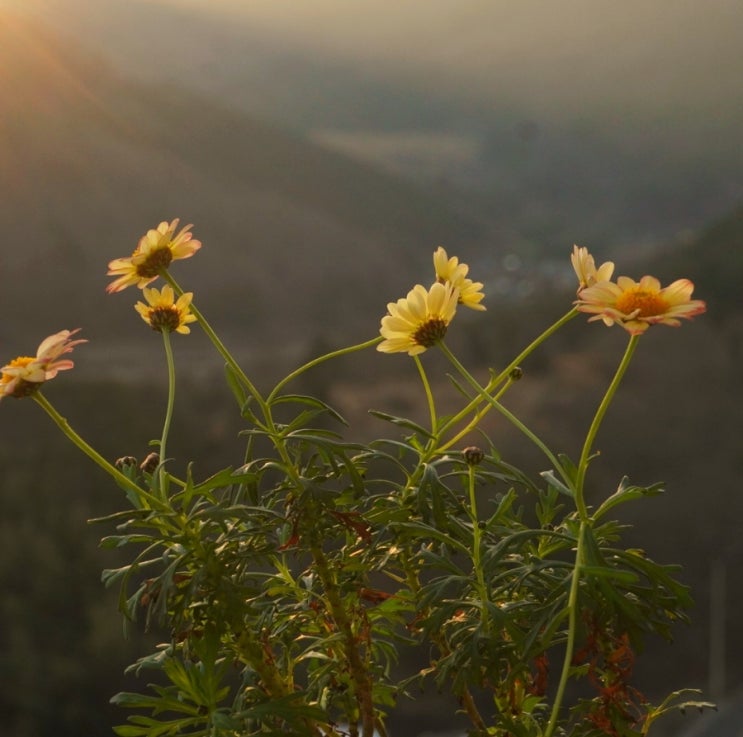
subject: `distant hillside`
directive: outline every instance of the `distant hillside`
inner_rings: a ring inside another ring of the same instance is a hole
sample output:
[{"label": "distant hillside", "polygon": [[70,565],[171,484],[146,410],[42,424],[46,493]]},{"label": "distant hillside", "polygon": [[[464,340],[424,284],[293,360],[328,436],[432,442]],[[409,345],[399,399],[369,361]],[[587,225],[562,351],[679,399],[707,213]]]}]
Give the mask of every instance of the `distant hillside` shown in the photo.
[{"label": "distant hillside", "polygon": [[717,218],[743,198],[743,108],[739,103],[743,74],[739,59],[743,36],[743,5],[732,0],[668,5],[668,0],[649,0],[633,4],[575,0],[544,4],[538,0],[475,0],[454,4],[444,0],[415,0],[387,5],[381,14],[376,0],[314,0],[310,3],[179,0],[26,0],[24,7],[108,58],[117,68],[146,80],[178,83],[356,157],[438,189],[450,207],[489,224],[514,252],[537,258],[558,258],[574,241],[642,251]]},{"label": "distant hillside", "polygon": [[718,320],[735,316],[743,320],[743,205],[727,216],[713,223],[696,238],[684,244],[674,246],[669,252],[660,254],[649,266],[664,277],[673,268],[675,273],[689,276],[694,282],[699,296],[708,299],[709,315]]},{"label": "distant hillside", "polygon": [[1,343],[81,325],[98,346],[142,333],[132,306],[135,294],[105,296],[106,264],[110,259],[130,253],[140,235],[163,219],[180,217],[206,245],[196,259],[174,266],[176,277],[196,292],[196,301],[228,331],[267,349],[351,332],[362,340],[375,331],[386,302],[429,273],[431,253],[440,243],[463,253],[483,244],[484,229],[451,212],[445,202],[396,179],[310,144],[173,86],[133,84],[40,26],[0,10],[0,98],[4,107],[0,122],[0,225],[5,243],[0,268],[0,309],[19,318],[3,322]]}]

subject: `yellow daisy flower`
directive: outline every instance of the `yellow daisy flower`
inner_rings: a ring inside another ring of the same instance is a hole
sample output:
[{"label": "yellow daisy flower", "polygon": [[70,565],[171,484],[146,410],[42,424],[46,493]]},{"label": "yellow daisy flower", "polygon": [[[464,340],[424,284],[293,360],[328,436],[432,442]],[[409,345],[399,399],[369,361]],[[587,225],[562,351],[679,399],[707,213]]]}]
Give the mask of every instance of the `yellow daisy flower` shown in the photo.
[{"label": "yellow daisy flower", "polygon": [[0,399],[6,396],[20,397],[27,396],[38,390],[42,383],[55,377],[59,371],[73,368],[74,364],[71,360],[57,360],[63,355],[72,351],[75,346],[88,341],[83,339],[71,340],[69,338],[80,330],[76,329],[72,331],[64,330],[45,338],[38,347],[36,356],[19,356],[1,369],[2,373],[0,377]]},{"label": "yellow daisy flower", "polygon": [[594,258],[593,258],[585,247],[579,247],[575,244],[571,256],[571,262],[579,282],[578,291],[602,281],[606,281],[610,280],[614,270],[614,266],[613,262],[606,262],[596,269]]},{"label": "yellow daisy flower", "polygon": [[167,268],[172,260],[189,258],[202,246],[201,242],[193,238],[190,230],[193,226],[189,224],[183,228],[175,235],[180,219],[175,219],[169,223],[165,221],[161,222],[156,229],[151,229],[140,239],[136,248],[131,257],[116,259],[110,262],[107,275],[119,277],[105,289],[109,293],[120,291],[131,285],[136,285],[140,288],[145,287],[159,276],[162,270]]},{"label": "yellow daisy flower", "polygon": [[157,332],[177,332],[183,334],[191,333],[187,324],[193,322],[198,318],[191,313],[190,306],[193,295],[192,293],[183,293],[176,302],[174,291],[169,285],[164,285],[161,292],[155,288],[143,288],[143,295],[149,304],[138,302],[134,307],[142,318],[146,322]]},{"label": "yellow daisy flower", "polygon": [[377,346],[377,350],[387,353],[406,352],[411,356],[419,354],[442,340],[455,314],[460,292],[448,282],[444,284],[436,282],[427,290],[421,285],[417,285],[408,293],[407,297],[387,305],[388,314],[382,318],[380,332],[385,339]]},{"label": "yellow daisy flower", "polygon": [[459,290],[459,303],[469,308],[482,311],[487,308],[480,303],[485,296],[482,292],[483,284],[467,278],[469,268],[468,264],[460,263],[457,257],[449,258],[446,251],[442,246],[434,252],[433,259],[437,281],[444,284],[448,282],[455,288]]},{"label": "yellow daisy flower", "polygon": [[677,280],[665,288],[661,288],[660,282],[652,276],[643,276],[639,283],[627,277],[619,277],[616,283],[608,281],[601,281],[580,291],[578,295],[577,309],[593,315],[588,321],[601,319],[608,326],[618,323],[632,335],[640,335],[655,323],[676,326],[681,324],[679,318],[688,319],[706,311],[705,301],[690,299],[695,285],[687,279]]}]

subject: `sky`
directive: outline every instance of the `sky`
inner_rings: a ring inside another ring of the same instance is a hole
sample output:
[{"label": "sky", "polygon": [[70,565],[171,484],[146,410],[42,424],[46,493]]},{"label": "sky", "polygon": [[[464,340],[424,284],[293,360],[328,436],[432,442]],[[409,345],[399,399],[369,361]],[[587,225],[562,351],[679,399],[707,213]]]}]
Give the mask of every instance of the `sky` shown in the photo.
[{"label": "sky", "polygon": [[[702,86],[709,97],[741,90],[740,42],[743,38],[743,4],[736,0],[630,0],[620,3],[607,0],[451,0],[313,0],[309,3],[273,0],[165,0],[173,6],[204,8],[215,14],[225,13],[248,22],[253,29],[337,60],[351,60],[427,80],[432,85],[465,86],[478,95],[499,89],[503,81],[515,83],[523,79],[536,98],[532,104],[578,104],[582,97],[614,84],[610,91],[653,107],[669,97],[681,102],[689,86]],[[565,73],[571,76],[566,95]],[[559,88],[559,100],[553,91]]]}]

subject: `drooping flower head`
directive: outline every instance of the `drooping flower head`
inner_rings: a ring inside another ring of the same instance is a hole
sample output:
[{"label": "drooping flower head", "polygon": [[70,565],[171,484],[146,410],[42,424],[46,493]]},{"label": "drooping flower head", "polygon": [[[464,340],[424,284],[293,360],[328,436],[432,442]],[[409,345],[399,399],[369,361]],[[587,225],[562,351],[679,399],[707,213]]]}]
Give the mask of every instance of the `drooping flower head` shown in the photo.
[{"label": "drooping flower head", "polygon": [[155,288],[143,288],[143,295],[148,304],[139,301],[134,307],[145,322],[149,324],[153,330],[160,332],[177,332],[183,334],[191,333],[187,323],[193,322],[197,319],[190,309],[193,293],[183,293],[176,301],[174,291],[169,285],[164,285],[161,292]]},{"label": "drooping flower head", "polygon": [[163,221],[154,229],[149,230],[140,240],[132,256],[111,261],[107,275],[119,277],[105,289],[109,293],[120,291],[131,285],[136,285],[140,288],[144,288],[158,277],[163,269],[167,268],[172,260],[189,258],[202,246],[201,242],[193,239],[190,224],[181,229],[177,236],[175,232],[179,223],[179,219],[175,219],[170,223]]},{"label": "drooping flower head", "polygon": [[574,245],[571,257],[571,262],[578,279],[579,284],[577,292],[598,282],[610,280],[614,270],[614,266],[613,262],[606,262],[597,268],[593,257],[588,251],[587,248]]},{"label": "drooping flower head", "polygon": [[385,339],[377,346],[377,350],[387,353],[405,352],[412,356],[419,354],[442,340],[455,314],[459,298],[459,292],[449,281],[445,284],[435,282],[428,291],[421,285],[417,285],[403,298],[387,305],[388,314],[382,318],[380,332]]},{"label": "drooping flower head", "polygon": [[468,264],[460,263],[457,257],[449,258],[446,251],[443,247],[439,247],[434,253],[433,260],[437,281],[443,284],[450,283],[454,288],[459,290],[459,303],[472,309],[483,311],[487,308],[480,303],[485,296],[482,292],[483,284],[467,278],[469,268]]},{"label": "drooping flower head", "polygon": [[705,301],[691,299],[694,287],[693,283],[687,279],[680,279],[663,288],[655,277],[644,275],[638,283],[628,277],[618,277],[616,284],[609,281],[601,281],[580,291],[576,305],[578,310],[594,315],[588,321],[601,319],[607,325],[619,324],[632,335],[639,335],[646,331],[651,325],[658,324],[677,326],[681,324],[679,318],[689,319],[706,311]]},{"label": "drooping flower head", "polygon": [[0,399],[6,396],[12,396],[17,398],[28,396],[38,390],[42,383],[55,377],[59,371],[71,369],[75,364],[69,359],[57,360],[63,355],[72,351],[75,346],[88,341],[82,339],[70,340],[71,336],[80,331],[77,329],[72,331],[63,330],[44,339],[38,347],[36,356],[19,356],[1,369],[2,373],[0,380]]}]

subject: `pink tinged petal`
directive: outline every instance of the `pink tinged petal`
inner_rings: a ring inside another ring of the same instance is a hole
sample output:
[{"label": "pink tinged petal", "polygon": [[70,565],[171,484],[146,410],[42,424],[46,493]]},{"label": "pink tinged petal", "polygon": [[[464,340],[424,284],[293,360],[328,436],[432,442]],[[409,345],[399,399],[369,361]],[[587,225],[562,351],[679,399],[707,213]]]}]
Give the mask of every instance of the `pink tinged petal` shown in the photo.
[{"label": "pink tinged petal", "polygon": [[662,291],[663,296],[670,304],[675,305],[684,302],[689,302],[694,289],[694,285],[689,279],[680,279],[675,281],[664,289]]}]

